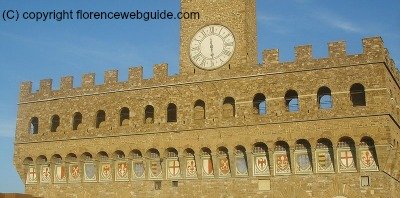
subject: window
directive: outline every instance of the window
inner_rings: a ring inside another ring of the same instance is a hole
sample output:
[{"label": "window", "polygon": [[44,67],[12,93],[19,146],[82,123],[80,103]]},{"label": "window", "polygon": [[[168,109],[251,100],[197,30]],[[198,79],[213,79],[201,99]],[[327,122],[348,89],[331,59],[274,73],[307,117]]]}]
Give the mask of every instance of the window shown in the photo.
[{"label": "window", "polygon": [[177,122],[177,108],[175,104],[171,103],[170,103],[167,108],[167,122]]},{"label": "window", "polygon": [[350,89],[350,98],[352,102],[353,106],[366,106],[365,90],[363,85],[358,83],[354,84],[353,84]]},{"label": "window", "polygon": [[253,105],[254,113],[257,114],[261,115],[265,115],[267,111],[266,108],[266,98],[264,94],[258,93],[254,96],[253,101]]},{"label": "window", "polygon": [[195,102],[194,109],[194,119],[197,120],[204,120],[205,118],[205,105],[204,101],[200,100],[198,100]]},{"label": "window", "polygon": [[172,187],[178,187],[178,181],[172,181]]},{"label": "window", "polygon": [[109,158],[108,154],[104,151],[100,151],[97,155],[97,158],[101,161],[107,161]]},{"label": "window", "polygon": [[31,118],[29,129],[29,132],[32,134],[36,134],[38,133],[39,121],[37,117],[32,117],[34,118]]},{"label": "window", "polygon": [[105,121],[106,117],[106,115],[104,111],[103,110],[99,110],[97,113],[96,120],[96,128],[100,128],[101,123],[103,123]]},{"label": "window", "polygon": [[77,111],[74,115],[73,120],[73,130],[77,130],[79,126],[82,122],[82,114],[78,112]]},{"label": "window", "polygon": [[167,150],[167,154],[168,156],[166,157],[170,158],[174,158],[178,157],[178,153],[176,149],[172,148],[168,148]]},{"label": "window", "polygon": [[158,150],[153,148],[154,149],[149,149],[148,154],[149,157],[153,159],[161,157],[160,156],[160,154]]},{"label": "window", "polygon": [[127,125],[129,124],[130,112],[130,111],[127,107],[123,107],[120,111],[120,126]]},{"label": "window", "polygon": [[142,155],[140,151],[138,150],[134,150],[133,149],[132,154],[133,159],[141,159],[142,157]]},{"label": "window", "polygon": [[51,120],[51,132],[56,132],[58,127],[59,127],[60,123],[60,117],[58,115],[54,115]]},{"label": "window", "polygon": [[222,112],[223,117],[227,118],[228,117],[234,117],[235,115],[235,102],[234,98],[230,97],[226,97],[223,102],[223,114]]},{"label": "window", "polygon": [[370,186],[370,180],[369,176],[361,176],[361,182],[360,180],[361,186],[362,187],[366,187]]},{"label": "window", "polygon": [[155,181],[154,184],[154,189],[157,190],[161,190],[161,181]]},{"label": "window", "polygon": [[147,105],[145,109],[145,122],[146,124],[153,123],[154,123],[154,107],[150,105]]},{"label": "window", "polygon": [[289,112],[295,112],[299,111],[299,101],[297,92],[293,90],[288,90],[285,95],[285,104]]},{"label": "window", "polygon": [[317,98],[320,110],[321,109],[328,109],[332,108],[332,103],[331,90],[327,87],[324,86],[324,87],[319,88],[317,95]]}]

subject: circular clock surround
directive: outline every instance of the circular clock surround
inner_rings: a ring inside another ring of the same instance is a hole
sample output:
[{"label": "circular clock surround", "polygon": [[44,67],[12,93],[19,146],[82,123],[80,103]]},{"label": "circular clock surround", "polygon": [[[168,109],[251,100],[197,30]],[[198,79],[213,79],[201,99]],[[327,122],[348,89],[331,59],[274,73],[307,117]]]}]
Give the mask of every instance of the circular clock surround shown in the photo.
[{"label": "circular clock surround", "polygon": [[225,64],[229,61],[233,54],[235,49],[235,39],[233,33],[226,27],[222,25],[209,25],[200,29],[194,36],[191,41],[190,46],[190,58],[193,63],[198,67],[202,69],[209,70],[217,69]]}]

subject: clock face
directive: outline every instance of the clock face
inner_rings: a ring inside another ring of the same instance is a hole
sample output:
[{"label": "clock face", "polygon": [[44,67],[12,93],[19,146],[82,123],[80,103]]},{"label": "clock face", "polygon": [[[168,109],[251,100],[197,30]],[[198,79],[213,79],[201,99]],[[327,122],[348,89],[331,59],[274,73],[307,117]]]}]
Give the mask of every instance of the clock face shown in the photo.
[{"label": "clock face", "polygon": [[209,70],[216,69],[220,67],[229,61],[232,56],[234,52],[235,46],[235,41],[234,37],[232,33],[229,29],[224,26],[220,25],[210,25],[205,27],[204,27],[197,32],[193,38],[190,45],[190,57],[193,63],[199,68]]}]

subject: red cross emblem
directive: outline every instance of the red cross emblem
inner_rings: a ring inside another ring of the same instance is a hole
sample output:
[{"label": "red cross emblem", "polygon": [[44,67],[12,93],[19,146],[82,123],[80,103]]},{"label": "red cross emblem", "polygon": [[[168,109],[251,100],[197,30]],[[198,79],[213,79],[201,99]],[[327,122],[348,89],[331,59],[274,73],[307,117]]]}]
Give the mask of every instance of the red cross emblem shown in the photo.
[{"label": "red cross emblem", "polygon": [[172,160],[174,161],[169,161],[169,171],[172,176],[176,176],[178,175],[180,171],[179,166],[179,162],[176,160]]}]

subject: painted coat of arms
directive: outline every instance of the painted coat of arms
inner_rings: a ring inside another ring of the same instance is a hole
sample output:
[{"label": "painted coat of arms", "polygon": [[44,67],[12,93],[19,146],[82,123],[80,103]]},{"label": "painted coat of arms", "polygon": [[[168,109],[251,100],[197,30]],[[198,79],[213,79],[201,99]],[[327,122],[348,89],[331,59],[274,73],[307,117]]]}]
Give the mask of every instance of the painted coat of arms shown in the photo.
[{"label": "painted coat of arms", "polygon": [[377,165],[374,157],[371,151],[369,150],[363,150],[359,152],[361,153],[360,157],[360,168],[363,170],[377,171],[378,170],[378,166]]},{"label": "painted coat of arms", "polygon": [[317,171],[318,172],[323,172],[330,173],[334,171],[333,167],[332,158],[330,152],[327,150],[319,150],[321,151],[316,151],[316,159],[317,167],[316,165]]},{"label": "painted coat of arms", "polygon": [[312,170],[311,161],[307,152],[302,152],[304,153],[297,153],[295,154],[296,164],[296,172],[299,173],[308,173],[312,172]]},{"label": "painted coat of arms", "polygon": [[84,177],[85,181],[96,181],[96,169],[94,164],[92,163],[85,163],[84,166]]},{"label": "painted coat of arms", "polygon": [[132,164],[133,168],[132,166],[133,170],[134,178],[143,178],[145,177],[145,173],[144,164],[143,162],[133,162],[133,166]]},{"label": "painted coat of arms", "polygon": [[61,165],[55,165],[54,168],[55,168],[54,173],[54,182],[61,183],[65,183],[66,181],[66,174],[67,174],[65,166]]},{"label": "painted coat of arms", "polygon": [[160,178],[162,175],[162,169],[160,161],[151,161],[150,164],[150,178]]},{"label": "painted coat of arms", "polygon": [[287,154],[286,153],[282,153],[280,154],[275,154],[275,174],[289,174],[291,172]]},{"label": "painted coat of arms", "polygon": [[236,160],[236,174],[239,175],[248,175],[248,172],[247,165],[246,161],[244,157],[237,157]]},{"label": "painted coat of arms", "polygon": [[197,172],[196,163],[194,159],[187,159],[186,162],[186,177],[195,177],[197,176]]},{"label": "painted coat of arms", "polygon": [[99,177],[100,181],[108,181],[112,180],[112,174],[111,165],[108,163],[104,163],[100,165],[100,172]]},{"label": "painted coat of arms", "polygon": [[128,163],[126,162],[118,162],[116,166],[116,181],[125,181],[129,180],[128,174],[129,176],[128,169]]},{"label": "painted coat of arms", "polygon": [[341,171],[354,171],[356,170],[353,156],[352,152],[349,150],[342,150],[340,151],[339,152],[339,166]]},{"label": "painted coat of arms", "polygon": [[176,178],[180,176],[180,165],[178,160],[168,160],[168,177],[171,178]]},{"label": "painted coat of arms", "polygon": [[214,175],[213,164],[211,158],[204,158],[203,160],[202,158],[203,164],[202,163],[203,167],[203,171],[202,171],[204,176],[212,176]]},{"label": "painted coat of arms", "polygon": [[51,176],[50,167],[47,165],[45,165],[41,167],[41,175],[40,179],[41,183],[50,183],[51,181]]},{"label": "painted coat of arms", "polygon": [[224,158],[220,158],[220,164],[219,171],[219,175],[224,176],[229,174],[230,172],[230,168],[229,159],[226,157],[222,157]]},{"label": "painted coat of arms", "polygon": [[81,175],[80,170],[80,169],[78,164],[70,164],[69,169],[69,182],[76,182],[80,181],[81,178],[80,173]]},{"label": "painted coat of arms", "polygon": [[254,159],[254,175],[265,176],[269,175],[269,166],[268,161],[266,156],[255,156]]},{"label": "painted coat of arms", "polygon": [[37,175],[35,166],[29,166],[26,179],[26,184],[36,183],[37,181]]}]

